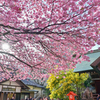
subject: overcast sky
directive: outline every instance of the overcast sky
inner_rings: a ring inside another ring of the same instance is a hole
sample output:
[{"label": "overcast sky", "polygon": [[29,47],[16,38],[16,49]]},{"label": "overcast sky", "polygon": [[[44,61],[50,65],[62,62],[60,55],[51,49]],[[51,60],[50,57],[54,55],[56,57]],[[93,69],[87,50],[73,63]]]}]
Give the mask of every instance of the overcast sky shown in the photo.
[{"label": "overcast sky", "polygon": [[100,48],[100,45],[97,45],[97,44],[91,49],[94,50],[98,49],[99,46]]}]

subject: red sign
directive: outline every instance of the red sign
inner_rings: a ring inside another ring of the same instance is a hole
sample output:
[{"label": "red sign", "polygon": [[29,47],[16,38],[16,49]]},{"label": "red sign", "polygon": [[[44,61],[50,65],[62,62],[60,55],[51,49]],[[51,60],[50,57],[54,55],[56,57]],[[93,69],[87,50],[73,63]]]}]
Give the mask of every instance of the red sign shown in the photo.
[{"label": "red sign", "polygon": [[69,96],[69,100],[75,100],[75,96],[76,96],[78,95],[73,92],[71,91],[66,95]]}]

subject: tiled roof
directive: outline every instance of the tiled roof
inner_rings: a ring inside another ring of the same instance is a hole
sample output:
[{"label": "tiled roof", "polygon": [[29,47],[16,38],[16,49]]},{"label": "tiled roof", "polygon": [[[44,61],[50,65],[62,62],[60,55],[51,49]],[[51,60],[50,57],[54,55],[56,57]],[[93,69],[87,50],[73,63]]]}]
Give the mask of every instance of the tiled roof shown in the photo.
[{"label": "tiled roof", "polygon": [[90,60],[90,62],[86,61],[84,61],[80,64],[77,64],[75,70],[74,68],[74,72],[81,72],[79,73],[84,72],[91,71],[95,70],[89,65],[92,64],[99,56],[100,58],[100,51],[98,52],[87,54],[85,55],[89,56]]},{"label": "tiled roof", "polygon": [[[21,82],[27,86],[28,85],[29,85],[37,87],[44,88],[44,86],[42,86],[39,84],[38,84],[32,80],[28,79],[24,79],[26,80],[20,80]],[[0,79],[1,80],[0,83],[1,83],[8,80],[6,80],[6,79],[2,81],[2,79]]]},{"label": "tiled roof", "polygon": [[44,88],[44,86],[42,86],[39,84],[38,84],[32,80],[28,79],[24,79],[26,80],[21,80],[25,85],[29,85],[37,87]]}]

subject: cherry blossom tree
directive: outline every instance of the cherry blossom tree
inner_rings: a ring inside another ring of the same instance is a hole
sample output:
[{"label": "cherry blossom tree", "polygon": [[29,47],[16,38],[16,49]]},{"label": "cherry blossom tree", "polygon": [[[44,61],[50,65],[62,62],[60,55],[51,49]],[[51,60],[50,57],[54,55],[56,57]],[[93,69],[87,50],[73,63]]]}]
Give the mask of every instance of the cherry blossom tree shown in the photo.
[{"label": "cherry blossom tree", "polygon": [[[74,65],[86,59],[88,62],[89,58],[83,54],[87,53],[94,45],[95,47],[95,43],[100,44],[100,32],[99,34],[100,28],[100,4],[99,0],[0,0],[0,46],[1,44],[0,51],[0,79],[4,80],[5,78],[14,80],[19,79],[24,79],[28,77],[31,78],[33,77],[38,78],[36,77],[41,78],[45,77],[45,73],[56,73],[61,70],[70,69],[68,68],[72,69]],[[9,49],[2,49],[2,45],[5,43],[8,43],[10,47]],[[60,67],[55,67],[55,65],[57,65]],[[81,59],[77,59],[81,56]]]}]

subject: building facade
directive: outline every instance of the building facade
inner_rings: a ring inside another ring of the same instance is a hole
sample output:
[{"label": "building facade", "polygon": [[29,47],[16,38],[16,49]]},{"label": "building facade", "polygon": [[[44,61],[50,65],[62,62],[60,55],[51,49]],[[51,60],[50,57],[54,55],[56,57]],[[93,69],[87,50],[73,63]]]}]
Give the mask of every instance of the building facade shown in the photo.
[{"label": "building facade", "polygon": [[100,50],[96,50],[92,53],[90,53],[90,52],[86,54],[90,59],[90,61],[89,62],[85,61],[84,60],[81,64],[77,64],[75,70],[74,68],[74,72],[79,73],[80,73],[80,74],[85,72],[89,73],[90,76],[92,81],[91,82],[92,87],[91,90],[94,97],[93,100],[97,100],[96,97],[97,99],[97,94],[100,93]]},{"label": "building facade", "polygon": [[35,98],[38,94],[38,96],[42,96],[42,92],[39,91],[42,91],[43,87],[43,86],[40,85],[33,82],[34,81],[29,80],[25,80],[19,81],[21,80],[11,81],[7,80],[5,81],[0,82],[0,100],[10,100],[13,96],[15,99],[16,100],[25,100],[25,99],[30,97]]}]

